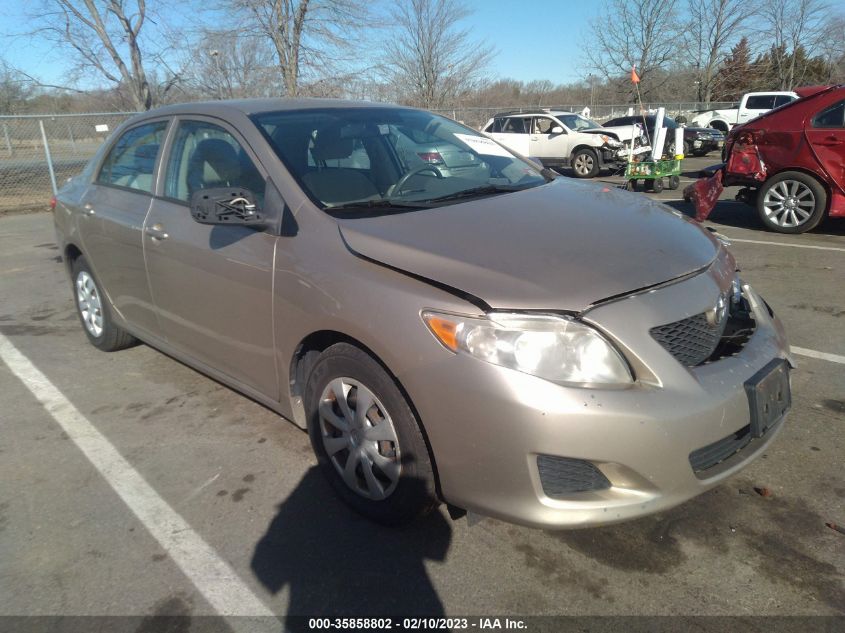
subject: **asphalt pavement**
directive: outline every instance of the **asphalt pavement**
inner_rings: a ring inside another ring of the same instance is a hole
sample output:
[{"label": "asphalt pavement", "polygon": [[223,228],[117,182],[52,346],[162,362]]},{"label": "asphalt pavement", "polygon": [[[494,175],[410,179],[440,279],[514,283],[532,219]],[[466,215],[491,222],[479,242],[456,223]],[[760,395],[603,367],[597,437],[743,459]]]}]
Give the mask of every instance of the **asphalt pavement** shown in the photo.
[{"label": "asphalt pavement", "polygon": [[[0,615],[181,615],[186,620],[227,610],[240,615],[614,615],[845,615],[845,535],[824,524],[845,524],[845,327],[845,221],[829,221],[810,234],[786,236],[762,231],[752,209],[731,201],[728,190],[707,223],[729,238],[745,279],[764,296],[784,322],[792,344],[802,351],[793,377],[794,407],[781,435],[764,457],[723,485],[668,512],[612,527],[560,532],[532,530],[492,520],[452,520],[444,509],[420,525],[399,531],[375,526],[345,509],[318,473],[306,434],[271,411],[145,345],[106,355],[89,345],[75,315],[68,278],[59,259],[49,212],[0,217],[0,348],[5,345],[0,378]],[[653,196],[691,214],[678,189]],[[684,186],[700,168],[715,160],[686,160]],[[28,389],[19,376],[28,371],[37,387]],[[600,180],[614,187],[622,178],[607,176]]]}]

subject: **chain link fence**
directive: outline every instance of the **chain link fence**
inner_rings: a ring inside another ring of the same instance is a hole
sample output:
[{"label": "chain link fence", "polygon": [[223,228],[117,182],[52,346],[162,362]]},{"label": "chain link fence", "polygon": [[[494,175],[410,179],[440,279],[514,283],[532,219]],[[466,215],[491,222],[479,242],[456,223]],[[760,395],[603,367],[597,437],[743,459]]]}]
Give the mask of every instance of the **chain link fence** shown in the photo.
[{"label": "chain link fence", "polygon": [[[591,106],[582,103],[566,105],[519,106],[511,107],[506,106],[488,107],[459,107],[436,109],[432,111],[461,122],[476,129],[480,129],[485,123],[497,113],[506,112],[536,112],[540,110],[550,110],[582,113],[586,107],[589,111],[589,118],[599,122],[603,122],[613,118],[625,116],[631,108],[635,113],[639,111],[639,106],[631,104],[595,104]],[[733,107],[735,103],[725,102],[702,103],[688,102],[660,102],[658,103],[644,103],[643,107],[647,110],[653,110],[659,107],[665,107],[667,115],[674,117],[683,116],[689,122],[697,112],[706,110],[725,109]]]},{"label": "chain link fence", "polygon": [[12,210],[42,207],[46,208],[56,186],[60,187],[68,177],[78,174],[109,134],[132,113],[93,113],[78,115],[52,115],[0,116],[0,212]]},{"label": "chain link fence", "polygon": [[[53,191],[64,183],[66,179],[79,173],[110,133],[133,113],[89,113],[91,114],[0,116],[0,213],[13,210],[47,207]],[[478,129],[497,113],[507,111],[533,111],[544,109],[582,112],[585,107],[584,103],[551,107],[460,107],[440,109],[434,111]],[[689,121],[696,111],[729,107],[731,103],[644,103],[647,109],[663,106],[671,116],[684,115]],[[632,104],[608,105],[601,104],[590,106],[590,117],[600,122],[626,114]]]}]

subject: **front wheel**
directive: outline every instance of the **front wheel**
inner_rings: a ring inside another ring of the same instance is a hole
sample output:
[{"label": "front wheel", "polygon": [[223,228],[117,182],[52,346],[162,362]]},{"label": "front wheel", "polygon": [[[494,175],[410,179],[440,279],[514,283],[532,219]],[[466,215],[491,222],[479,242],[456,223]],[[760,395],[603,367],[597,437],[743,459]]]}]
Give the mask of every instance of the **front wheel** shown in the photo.
[{"label": "front wheel", "polygon": [[772,177],[763,184],[758,193],[756,203],[758,214],[763,224],[770,230],[782,233],[796,234],[811,230],[819,224],[824,216],[827,204],[827,193],[823,186],[813,177],[801,172],[783,172]]},{"label": "front wheel", "polygon": [[591,178],[597,176],[600,170],[599,159],[597,154],[592,148],[582,148],[573,153],[571,161],[572,166],[575,176],[579,178]]},{"label": "front wheel", "polygon": [[310,439],[321,469],[338,495],[356,511],[374,521],[389,525],[407,524],[427,514],[437,506],[433,470],[424,439],[414,414],[403,394],[383,367],[360,348],[340,342],[324,351],[317,360],[308,378],[305,395]]},{"label": "front wheel", "polygon": [[83,257],[79,257],[72,263],[71,270],[75,300],[78,315],[87,336],[92,345],[103,351],[111,352],[130,347],[137,342],[135,338],[114,323],[108,302],[92,273],[87,263]]}]

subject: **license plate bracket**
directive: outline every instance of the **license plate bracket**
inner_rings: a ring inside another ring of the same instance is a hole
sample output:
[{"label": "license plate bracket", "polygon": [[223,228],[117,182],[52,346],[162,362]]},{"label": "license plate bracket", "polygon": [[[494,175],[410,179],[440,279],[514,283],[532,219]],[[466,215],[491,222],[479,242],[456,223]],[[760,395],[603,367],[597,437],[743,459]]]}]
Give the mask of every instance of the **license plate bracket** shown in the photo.
[{"label": "license plate bracket", "polygon": [[761,438],[770,428],[776,424],[791,407],[791,396],[788,363],[782,359],[774,359],[743,384],[748,397],[751,417],[750,422],[751,438]]}]

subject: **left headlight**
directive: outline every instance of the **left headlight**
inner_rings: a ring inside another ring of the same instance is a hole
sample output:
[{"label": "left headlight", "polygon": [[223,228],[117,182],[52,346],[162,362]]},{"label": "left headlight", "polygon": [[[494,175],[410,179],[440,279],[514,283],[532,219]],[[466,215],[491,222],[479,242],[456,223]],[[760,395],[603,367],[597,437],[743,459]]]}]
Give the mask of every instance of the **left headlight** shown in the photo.
[{"label": "left headlight", "polygon": [[478,317],[423,311],[422,318],[438,341],[453,352],[468,354],[483,361],[521,371],[556,383],[584,387],[628,386],[634,381],[628,365],[617,350],[596,329],[568,318],[548,315],[532,315],[508,313],[491,313],[484,317]]}]

